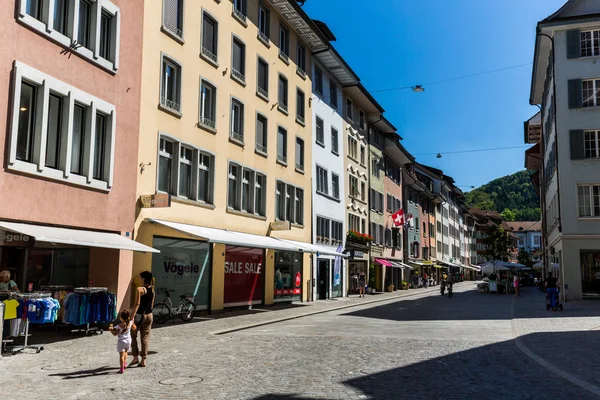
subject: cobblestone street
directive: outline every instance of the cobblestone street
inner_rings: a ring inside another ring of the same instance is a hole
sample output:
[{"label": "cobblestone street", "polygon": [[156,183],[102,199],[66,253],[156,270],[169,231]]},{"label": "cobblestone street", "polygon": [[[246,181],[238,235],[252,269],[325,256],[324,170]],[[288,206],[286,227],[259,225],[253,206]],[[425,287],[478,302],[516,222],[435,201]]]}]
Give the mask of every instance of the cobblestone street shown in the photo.
[{"label": "cobblestone street", "polygon": [[[73,337],[47,344],[41,354],[21,354],[0,359],[4,399],[117,399],[136,398],[155,399],[457,399],[584,399],[597,397],[597,366],[590,354],[597,354],[600,319],[597,303],[566,303],[564,313],[545,312],[543,293],[527,288],[521,297],[478,294],[471,282],[456,285],[454,298],[440,297],[438,288],[323,302],[284,309],[198,319],[190,324],[171,323],[153,330],[148,367],[128,369],[123,376],[118,374],[118,360],[112,335]],[[279,318],[285,321],[266,324]],[[547,362],[550,370],[539,364]]]}]

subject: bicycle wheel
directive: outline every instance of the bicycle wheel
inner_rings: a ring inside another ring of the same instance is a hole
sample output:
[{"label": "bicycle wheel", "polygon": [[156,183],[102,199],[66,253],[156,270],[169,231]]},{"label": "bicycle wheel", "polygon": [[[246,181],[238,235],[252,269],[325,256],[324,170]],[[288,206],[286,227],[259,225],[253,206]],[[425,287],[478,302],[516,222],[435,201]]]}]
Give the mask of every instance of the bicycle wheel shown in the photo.
[{"label": "bicycle wheel", "polygon": [[187,322],[191,321],[194,317],[195,316],[196,306],[194,302],[187,300],[183,304],[181,312],[179,315],[182,320],[186,322]]},{"label": "bicycle wheel", "polygon": [[169,306],[165,303],[159,303],[154,306],[154,307],[152,311],[153,315],[153,322],[159,324],[163,324],[167,322],[171,315],[171,310]]}]

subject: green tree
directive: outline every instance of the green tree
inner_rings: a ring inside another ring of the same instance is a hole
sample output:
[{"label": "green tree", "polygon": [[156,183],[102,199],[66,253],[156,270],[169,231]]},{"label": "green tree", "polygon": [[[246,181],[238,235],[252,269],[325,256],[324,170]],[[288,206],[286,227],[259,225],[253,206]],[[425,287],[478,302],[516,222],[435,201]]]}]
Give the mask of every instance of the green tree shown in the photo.
[{"label": "green tree", "polygon": [[509,249],[512,244],[507,232],[501,227],[493,227],[488,233],[487,237],[483,239],[483,242],[486,246],[486,255],[490,257],[492,261],[498,260],[503,261],[507,261],[509,258]]},{"label": "green tree", "polygon": [[501,213],[501,215],[505,221],[515,221],[516,219],[516,213],[511,210],[507,208]]},{"label": "green tree", "polygon": [[530,268],[534,265],[533,264],[532,258],[530,253],[524,249],[521,249],[518,254],[518,258],[517,258],[519,263],[524,265]]}]

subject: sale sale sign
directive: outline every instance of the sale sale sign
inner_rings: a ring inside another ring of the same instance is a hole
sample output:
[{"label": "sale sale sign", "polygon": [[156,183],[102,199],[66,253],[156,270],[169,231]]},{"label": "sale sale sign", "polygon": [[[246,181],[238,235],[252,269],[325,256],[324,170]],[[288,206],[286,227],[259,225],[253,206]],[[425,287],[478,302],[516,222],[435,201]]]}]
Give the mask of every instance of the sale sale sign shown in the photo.
[{"label": "sale sale sign", "polygon": [[225,254],[225,263],[224,302],[226,307],[249,305],[262,303],[264,294],[263,255],[264,250],[233,246],[227,246]]}]

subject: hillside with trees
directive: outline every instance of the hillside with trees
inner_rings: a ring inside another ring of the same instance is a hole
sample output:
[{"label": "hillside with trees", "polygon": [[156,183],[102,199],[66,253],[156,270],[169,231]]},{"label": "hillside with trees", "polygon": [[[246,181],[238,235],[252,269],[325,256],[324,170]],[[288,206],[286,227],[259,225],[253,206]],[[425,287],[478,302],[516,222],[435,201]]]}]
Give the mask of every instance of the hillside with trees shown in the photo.
[{"label": "hillside with trees", "polygon": [[541,218],[539,199],[536,193],[530,178],[532,172],[523,170],[517,173],[496,179],[478,188],[466,193],[466,202],[469,207],[474,207],[486,210],[493,210],[502,214],[506,221],[535,221]]}]

